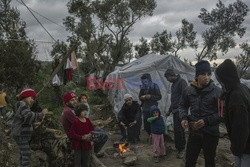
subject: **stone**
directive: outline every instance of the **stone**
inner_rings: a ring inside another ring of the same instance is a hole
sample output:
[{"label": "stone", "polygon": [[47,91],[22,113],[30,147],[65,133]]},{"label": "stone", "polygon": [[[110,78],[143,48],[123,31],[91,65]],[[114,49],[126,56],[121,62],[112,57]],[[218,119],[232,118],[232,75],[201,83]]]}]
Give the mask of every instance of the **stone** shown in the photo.
[{"label": "stone", "polygon": [[136,156],[130,155],[132,156],[127,156],[127,157],[123,159],[123,164],[128,165],[126,166],[131,166],[136,165],[137,160],[137,156]]}]

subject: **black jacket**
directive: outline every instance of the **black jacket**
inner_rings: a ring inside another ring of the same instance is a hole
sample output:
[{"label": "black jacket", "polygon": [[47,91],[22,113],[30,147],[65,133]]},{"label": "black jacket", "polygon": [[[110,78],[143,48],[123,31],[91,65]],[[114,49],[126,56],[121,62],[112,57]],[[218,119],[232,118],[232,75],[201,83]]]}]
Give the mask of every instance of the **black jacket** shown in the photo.
[{"label": "black jacket", "polygon": [[176,79],[172,82],[171,91],[171,105],[169,109],[170,114],[171,112],[176,113],[174,112],[178,111],[178,109],[181,97],[183,92],[187,86],[187,82],[182,78],[181,78],[178,74],[177,79]]},{"label": "black jacket", "polygon": [[[221,93],[221,89],[218,87],[212,82],[206,87],[201,89],[196,86],[195,82],[194,82],[184,90],[179,106],[179,115],[181,120],[185,119],[189,121],[198,121],[199,119],[203,119],[205,123],[205,126],[200,130],[206,133],[215,136],[219,136],[219,124],[220,120],[218,114],[218,99]],[[189,116],[188,112],[189,108],[191,113]]]},{"label": "black jacket", "polygon": [[234,155],[239,156],[243,154],[250,154],[250,115],[250,94],[249,90],[246,85],[241,84],[237,71],[236,67],[231,60],[227,59],[216,69],[217,80],[221,83],[224,88],[224,92],[223,97],[225,104],[225,113],[224,118],[227,129],[231,143],[231,150]]},{"label": "black jacket", "polygon": [[128,124],[136,120],[138,122],[140,122],[141,118],[141,111],[140,106],[137,101],[133,101],[132,105],[130,106],[128,106],[125,102],[118,114],[118,121],[121,122],[121,121],[126,124]]},{"label": "black jacket", "polygon": [[[150,74],[146,75],[148,80],[149,80],[148,84],[146,85],[141,85],[141,89],[139,93],[139,100],[140,98],[142,110],[146,110],[150,111],[150,107],[154,105],[158,106],[158,102],[157,101],[161,100],[162,96],[161,95],[160,89],[158,85],[152,82],[151,76],[149,75]],[[151,98],[150,99],[142,100],[141,101],[140,97],[144,95],[151,95]]]}]

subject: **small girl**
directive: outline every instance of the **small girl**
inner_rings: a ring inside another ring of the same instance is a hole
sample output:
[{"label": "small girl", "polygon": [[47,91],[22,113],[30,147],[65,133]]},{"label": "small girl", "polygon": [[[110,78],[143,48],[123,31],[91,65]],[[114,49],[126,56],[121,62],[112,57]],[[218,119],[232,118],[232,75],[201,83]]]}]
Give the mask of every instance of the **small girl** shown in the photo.
[{"label": "small girl", "polygon": [[71,127],[70,131],[70,135],[72,139],[72,150],[74,150],[74,161],[75,167],[89,167],[90,165],[90,155],[92,148],[91,142],[92,138],[92,134],[91,134],[94,130],[94,126],[86,116],[87,114],[87,107],[85,104],[79,103],[75,108],[75,114],[77,117],[74,121]]},{"label": "small girl", "polygon": [[90,114],[91,110],[90,112],[90,107],[88,103],[88,98],[87,94],[83,93],[79,95],[81,96],[78,97],[78,101],[81,103],[85,104],[87,106],[88,110],[86,117],[89,118]]},{"label": "small girl", "polygon": [[146,120],[151,123],[151,128],[152,140],[153,146],[154,158],[154,162],[157,163],[159,162],[159,156],[165,156],[166,152],[165,147],[164,140],[165,126],[163,118],[161,115],[161,113],[158,107],[154,105],[155,106],[152,106],[150,110],[150,114],[154,116],[152,117],[150,117]]}]

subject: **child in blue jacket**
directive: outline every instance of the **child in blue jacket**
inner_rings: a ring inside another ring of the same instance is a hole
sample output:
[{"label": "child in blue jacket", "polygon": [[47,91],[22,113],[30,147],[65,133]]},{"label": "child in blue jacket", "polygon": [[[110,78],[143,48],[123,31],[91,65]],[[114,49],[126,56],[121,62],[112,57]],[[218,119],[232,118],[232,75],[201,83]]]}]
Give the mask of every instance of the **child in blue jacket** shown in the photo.
[{"label": "child in blue jacket", "polygon": [[150,117],[146,120],[151,123],[151,130],[152,138],[153,148],[154,156],[154,160],[157,164],[159,161],[159,156],[163,156],[167,153],[166,152],[164,141],[165,126],[163,118],[161,115],[161,113],[158,107],[154,105],[154,106],[151,107],[150,111],[151,117]]}]

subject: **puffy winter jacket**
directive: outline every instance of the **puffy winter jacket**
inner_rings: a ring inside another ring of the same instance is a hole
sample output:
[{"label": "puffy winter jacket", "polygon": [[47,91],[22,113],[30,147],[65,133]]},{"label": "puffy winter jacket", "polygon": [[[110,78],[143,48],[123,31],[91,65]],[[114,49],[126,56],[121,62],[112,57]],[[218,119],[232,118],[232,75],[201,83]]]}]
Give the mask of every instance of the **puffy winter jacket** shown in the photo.
[{"label": "puffy winter jacket", "polygon": [[[180,118],[181,120],[185,119],[189,121],[198,121],[199,119],[203,119],[205,123],[205,126],[200,129],[202,131],[211,135],[215,136],[219,136],[219,122],[220,120],[218,114],[218,99],[221,93],[221,89],[218,87],[211,81],[209,85],[203,88],[199,88],[196,86],[198,82],[194,82],[189,86],[185,89],[182,95],[181,101],[179,105],[179,112]],[[188,113],[189,108],[190,110],[190,116]]]}]

